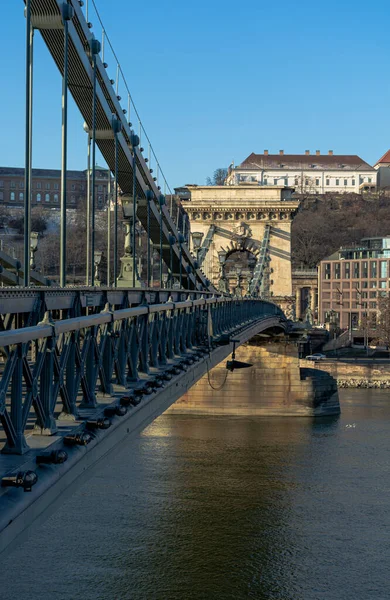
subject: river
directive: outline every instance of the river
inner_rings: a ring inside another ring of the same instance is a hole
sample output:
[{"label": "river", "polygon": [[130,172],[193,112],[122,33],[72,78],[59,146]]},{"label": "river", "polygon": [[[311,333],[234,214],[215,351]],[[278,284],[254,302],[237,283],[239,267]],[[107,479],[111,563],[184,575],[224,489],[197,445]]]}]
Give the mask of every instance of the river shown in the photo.
[{"label": "river", "polygon": [[390,552],[390,392],[378,390],[340,390],[341,417],[318,420],[299,418],[246,418],[163,415],[147,428],[141,435],[104,460],[85,483],[74,492],[30,538],[6,557],[1,557],[1,600],[24,598],[31,600],[216,600],[253,598],[263,600],[388,600],[390,596],[389,566]]}]

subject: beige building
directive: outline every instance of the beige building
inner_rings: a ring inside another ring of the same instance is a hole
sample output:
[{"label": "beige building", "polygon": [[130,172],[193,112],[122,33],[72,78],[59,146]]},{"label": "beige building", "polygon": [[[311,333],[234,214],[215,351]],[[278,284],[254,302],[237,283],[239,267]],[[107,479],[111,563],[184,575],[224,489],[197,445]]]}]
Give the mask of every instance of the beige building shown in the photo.
[{"label": "beige building", "polygon": [[292,296],[291,263],[291,223],[299,202],[293,198],[293,189],[284,186],[260,187],[251,185],[225,186],[204,186],[188,185],[192,198],[184,205],[191,223],[191,248],[206,275],[218,289],[241,295],[251,290],[265,297],[283,298]]},{"label": "beige building", "polygon": [[390,150],[388,150],[379,160],[374,166],[377,171],[377,183],[379,188],[390,188]]},{"label": "beige building", "polygon": [[250,184],[265,186],[290,186],[295,188],[297,193],[314,193],[323,194],[329,192],[349,192],[360,193],[364,191],[376,191],[377,170],[356,155],[335,155],[331,149],[324,155],[317,149],[313,155],[307,149],[304,154],[285,154],[283,149],[277,154],[269,154],[268,149],[262,154],[251,153],[239,166],[229,168],[229,172],[226,183],[229,185]]}]

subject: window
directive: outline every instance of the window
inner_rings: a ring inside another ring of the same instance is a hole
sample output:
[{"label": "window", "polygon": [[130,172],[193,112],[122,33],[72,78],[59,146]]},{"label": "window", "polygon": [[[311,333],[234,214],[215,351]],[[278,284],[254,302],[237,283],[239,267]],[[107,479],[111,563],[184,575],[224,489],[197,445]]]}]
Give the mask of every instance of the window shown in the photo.
[{"label": "window", "polygon": [[39,189],[41,189],[42,185],[41,182],[37,182],[36,184],[36,188]]},{"label": "window", "polygon": [[375,281],[371,281],[370,284],[370,288],[377,288],[377,282]]},{"label": "window", "polygon": [[58,203],[59,199],[59,196],[56,192],[53,197],[53,201],[57,203]]},{"label": "window", "polygon": [[347,179],[344,179],[344,186],[347,186],[348,184],[348,183]]},{"label": "window", "polygon": [[41,194],[39,193],[37,193],[36,198],[36,202],[41,202]]},{"label": "window", "polygon": [[316,179],[316,186],[319,186],[320,184],[320,180],[318,179]]},{"label": "window", "polygon": [[329,186],[330,184],[330,180],[328,179],[326,179],[326,185]]},{"label": "window", "polygon": [[363,281],[361,285],[362,285],[362,288],[367,289],[368,287],[368,283],[367,281]]},{"label": "window", "polygon": [[370,308],[375,309],[377,308],[377,303],[375,302],[371,302],[369,303],[370,307]]},{"label": "window", "polygon": [[360,266],[358,262],[354,262],[353,265],[353,278],[357,279],[359,276]]},{"label": "window", "polygon": [[[98,192],[102,192],[102,185],[98,185]],[[256,181],[256,178],[251,176],[251,181]]]},{"label": "window", "polygon": [[50,202],[50,195],[51,194],[47,193],[45,195],[45,200],[46,202]]},{"label": "window", "polygon": [[295,178],[294,185],[297,186],[298,186],[298,178]]},{"label": "window", "polygon": [[71,203],[74,204],[75,204],[76,200],[76,199],[75,195],[72,195],[71,198]]},{"label": "window", "polygon": [[274,185],[277,185],[277,181],[278,181],[275,177],[274,179]]},{"label": "window", "polygon": [[80,184],[80,190],[83,191],[84,191],[85,187],[83,183],[81,186]]},{"label": "window", "polygon": [[355,186],[355,179],[352,179],[352,186]]},{"label": "window", "polygon": [[264,178],[264,185],[267,185],[267,178]]},{"label": "window", "polygon": [[10,186],[11,188],[15,188],[16,186],[15,182],[13,181],[11,181]]},{"label": "window", "polygon": [[284,178],[284,185],[287,186],[288,184],[288,178]]},{"label": "window", "polygon": [[305,179],[305,185],[308,186],[309,184],[309,183],[308,179]]},{"label": "window", "polygon": [[103,197],[102,195],[98,195],[98,202],[101,206],[103,202]]},{"label": "window", "polygon": [[377,278],[377,263],[378,262],[374,261],[370,263],[370,277],[373,278]]},{"label": "window", "polygon": [[363,278],[367,278],[368,276],[368,263],[367,261],[363,261],[362,266],[362,272],[361,277]]},{"label": "window", "polygon": [[331,264],[329,263],[325,263],[324,267],[324,271],[325,279],[330,279],[331,277]]},{"label": "window", "polygon": [[339,184],[339,179],[336,179],[336,186],[340,185]]},{"label": "window", "polygon": [[19,201],[23,201],[24,199],[24,194],[23,192],[19,192]]},{"label": "window", "polygon": [[19,188],[22,189],[24,188],[24,183],[23,181],[19,181]]},{"label": "window", "polygon": [[54,190],[58,190],[59,188],[59,184],[58,183],[54,183]]},{"label": "window", "polygon": [[50,190],[50,183],[46,183],[45,188],[46,190]]},{"label": "window", "polygon": [[344,262],[344,278],[346,279],[350,279],[350,262],[346,262],[345,264]]},{"label": "window", "polygon": [[[377,292],[375,291],[373,291],[369,293],[370,298],[376,298],[377,294]],[[366,292],[365,298],[367,298],[367,294]]]},{"label": "window", "polygon": [[383,278],[387,278],[388,274],[387,263],[387,261],[380,261],[380,277]]},{"label": "window", "polygon": [[359,177],[359,182],[360,184],[364,182],[364,177],[360,176]]},{"label": "window", "polygon": [[72,184],[71,186],[71,190],[74,191],[75,191],[76,187],[75,184]]},{"label": "window", "polygon": [[385,281],[380,281],[379,284],[379,288],[384,289],[386,289],[387,286],[387,282]]},{"label": "window", "polygon": [[340,263],[334,263],[334,278],[336,279],[340,279],[341,274],[340,269]]},{"label": "window", "polygon": [[15,201],[15,192],[11,191],[10,194],[10,201]]},{"label": "window", "polygon": [[[251,176],[251,179],[250,177],[251,182],[255,182],[257,181],[256,176]],[[102,191],[102,187],[100,184],[98,187],[98,191]]]},{"label": "window", "polygon": [[371,183],[372,182],[372,178],[368,178],[368,183]]}]

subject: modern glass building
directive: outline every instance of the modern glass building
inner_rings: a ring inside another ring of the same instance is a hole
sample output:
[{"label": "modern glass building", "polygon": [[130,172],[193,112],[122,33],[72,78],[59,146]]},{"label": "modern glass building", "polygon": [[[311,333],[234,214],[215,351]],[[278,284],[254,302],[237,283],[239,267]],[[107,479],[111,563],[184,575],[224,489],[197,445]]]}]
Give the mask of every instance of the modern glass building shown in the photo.
[{"label": "modern glass building", "polygon": [[389,284],[390,268],[390,236],[385,237],[363,238],[357,247],[341,248],[336,252],[319,263],[319,322],[324,323],[332,322],[343,329],[358,329],[363,317],[376,315],[379,298],[388,296],[390,288]]}]

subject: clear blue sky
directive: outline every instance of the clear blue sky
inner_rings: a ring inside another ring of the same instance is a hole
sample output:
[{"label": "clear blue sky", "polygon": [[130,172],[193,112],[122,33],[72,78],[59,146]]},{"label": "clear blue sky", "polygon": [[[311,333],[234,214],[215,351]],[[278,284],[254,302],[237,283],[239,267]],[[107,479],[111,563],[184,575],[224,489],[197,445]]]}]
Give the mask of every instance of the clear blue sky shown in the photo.
[{"label": "clear blue sky", "polygon": [[[282,0],[278,2],[202,0],[194,2],[150,0],[140,3],[127,0],[95,0],[120,60],[139,112],[171,186],[187,183],[202,183],[218,167],[227,166],[233,158],[237,164],[253,151],[302,153],[307,149],[359,155],[372,164],[390,147],[390,38],[388,34],[390,9],[388,1],[380,0],[371,5],[361,1],[331,0],[321,3],[305,0],[294,3]],[[24,86],[25,24],[22,0],[3,0],[0,27],[1,82],[0,107],[0,166],[24,166]],[[41,38],[37,33],[35,48],[34,111],[34,135],[33,162],[36,168],[61,168],[61,78]],[[70,112],[69,168],[81,169],[86,167],[85,135],[78,110],[72,105]],[[110,77],[115,77],[114,61],[108,57]],[[97,19],[90,15],[98,38]]]}]

